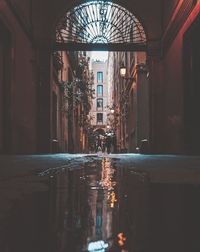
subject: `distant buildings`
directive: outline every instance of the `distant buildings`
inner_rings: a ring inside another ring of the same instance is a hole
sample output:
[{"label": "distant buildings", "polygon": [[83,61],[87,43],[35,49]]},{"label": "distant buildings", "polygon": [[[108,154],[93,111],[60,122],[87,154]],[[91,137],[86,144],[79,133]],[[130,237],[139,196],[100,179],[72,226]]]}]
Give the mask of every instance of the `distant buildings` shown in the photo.
[{"label": "distant buildings", "polygon": [[95,91],[93,102],[90,112],[90,115],[92,118],[91,124],[94,126],[95,130],[97,130],[103,134],[106,130],[107,118],[108,95],[108,78],[107,74],[108,62],[106,61],[92,61],[91,65],[94,77],[94,85],[93,87]]}]

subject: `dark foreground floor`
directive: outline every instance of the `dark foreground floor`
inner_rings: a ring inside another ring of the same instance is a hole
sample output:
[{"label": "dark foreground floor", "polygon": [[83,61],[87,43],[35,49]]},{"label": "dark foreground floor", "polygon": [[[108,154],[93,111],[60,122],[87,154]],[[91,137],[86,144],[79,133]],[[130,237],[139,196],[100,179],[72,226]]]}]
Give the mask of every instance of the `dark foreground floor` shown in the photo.
[{"label": "dark foreground floor", "polygon": [[200,157],[135,155],[126,155],[52,155],[30,156],[0,156],[0,252],[79,252],[83,251],[96,252],[152,252],[192,252],[200,251]]}]

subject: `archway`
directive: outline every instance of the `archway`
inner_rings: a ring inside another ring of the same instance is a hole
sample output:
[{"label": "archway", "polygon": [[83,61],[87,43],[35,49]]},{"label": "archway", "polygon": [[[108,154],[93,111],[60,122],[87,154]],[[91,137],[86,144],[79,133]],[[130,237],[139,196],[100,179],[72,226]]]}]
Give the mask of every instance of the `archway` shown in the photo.
[{"label": "archway", "polygon": [[67,11],[63,18],[58,22],[56,29],[56,37],[55,50],[95,50],[100,49],[116,51],[145,51],[147,42],[145,31],[141,23],[133,14],[123,7],[110,1],[92,1],[86,2],[77,6],[71,10]]},{"label": "archway", "polygon": [[[135,93],[137,92],[138,97],[136,102],[145,104],[140,106],[141,110],[135,111],[135,115],[140,113],[140,118],[134,121],[139,121],[138,125],[132,125],[143,130],[137,130],[137,134],[131,133],[130,127],[122,127],[119,132],[119,137],[128,144],[135,141],[134,148],[138,146],[143,138],[149,138],[149,124],[145,123],[144,120],[148,120],[149,114],[148,86],[145,78],[146,68],[143,66],[146,62],[146,54],[144,62],[138,57],[136,61],[134,52],[146,52],[147,44],[147,38],[143,27],[140,21],[133,14],[123,7],[110,1],[89,1],[76,6],[72,9],[67,11],[58,23],[56,27],[55,38],[54,57],[58,64],[56,65],[61,67],[60,72],[61,80],[66,82],[67,78],[70,80],[71,84],[75,90],[73,79],[81,77],[83,83],[84,81],[80,73],[80,66],[82,70],[87,62],[87,56],[81,53],[78,60],[77,52],[100,50],[123,53],[123,54],[114,56],[118,61],[116,67],[118,73],[120,64],[127,64],[132,70],[128,72],[133,77],[121,80],[118,86],[129,86],[130,90],[127,95],[130,97],[130,106],[135,105],[136,96]],[[70,114],[69,112],[74,110],[68,110],[68,138],[77,139],[78,134],[71,134],[77,128],[74,123],[79,112],[81,117],[79,125],[83,128],[83,123],[84,113],[81,108]],[[94,114],[97,122],[96,127],[101,123],[106,128],[104,117],[104,112],[98,102],[96,102],[99,113]],[[128,104],[124,101],[128,100],[124,92],[120,102],[124,104],[121,107],[122,120],[126,120]],[[104,85],[102,82],[100,91],[100,84],[95,88],[98,99],[103,93]],[[137,79],[140,83],[140,87],[135,90],[133,83]],[[126,130],[132,135],[129,140],[125,140]],[[77,97],[68,97],[70,102],[74,103]],[[77,68],[69,67],[70,63],[79,65]],[[142,64],[140,67],[133,69],[136,65]],[[126,147],[124,146],[119,148],[119,152]],[[77,141],[70,141],[72,146]],[[142,125],[148,125],[144,130]],[[65,90],[69,93],[69,87]],[[79,81],[76,82],[77,86],[79,86]],[[69,75],[74,77],[69,79]],[[97,82],[104,78],[99,78]],[[71,129],[71,124],[75,125]],[[66,62],[63,65],[62,60]],[[103,72],[99,70],[98,74]],[[129,108],[129,114],[132,112]],[[82,131],[80,135],[84,135]],[[139,140],[134,140],[139,137]],[[128,83],[129,81],[129,85],[124,85]],[[63,77],[65,74],[65,80]],[[126,145],[122,143],[120,145]]]},{"label": "archway", "polygon": [[101,135],[104,136],[105,134],[105,130],[101,128],[96,129],[95,131],[97,135]]}]

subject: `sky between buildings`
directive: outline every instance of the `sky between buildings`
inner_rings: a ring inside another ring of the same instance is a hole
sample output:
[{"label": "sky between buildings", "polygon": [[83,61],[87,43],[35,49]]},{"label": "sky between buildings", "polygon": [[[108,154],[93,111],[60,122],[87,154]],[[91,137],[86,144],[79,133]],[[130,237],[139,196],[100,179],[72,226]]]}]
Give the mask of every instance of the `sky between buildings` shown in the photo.
[{"label": "sky between buildings", "polygon": [[108,51],[92,51],[91,58],[91,59],[97,61],[95,60],[100,61],[106,61],[108,58]]}]

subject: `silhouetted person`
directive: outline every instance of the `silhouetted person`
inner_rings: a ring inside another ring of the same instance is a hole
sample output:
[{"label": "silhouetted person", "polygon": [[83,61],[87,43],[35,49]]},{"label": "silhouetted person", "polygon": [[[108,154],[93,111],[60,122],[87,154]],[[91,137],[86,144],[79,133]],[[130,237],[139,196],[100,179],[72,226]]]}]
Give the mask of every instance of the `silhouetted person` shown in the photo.
[{"label": "silhouetted person", "polygon": [[112,141],[111,143],[111,137],[109,136],[107,136],[106,141],[106,146],[108,155],[111,151],[111,145]]}]

